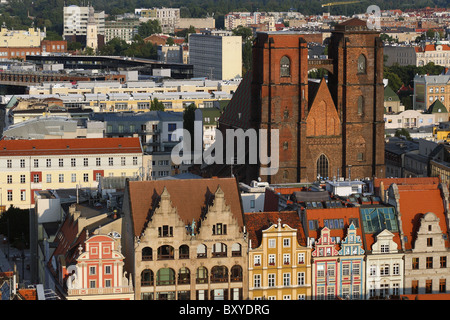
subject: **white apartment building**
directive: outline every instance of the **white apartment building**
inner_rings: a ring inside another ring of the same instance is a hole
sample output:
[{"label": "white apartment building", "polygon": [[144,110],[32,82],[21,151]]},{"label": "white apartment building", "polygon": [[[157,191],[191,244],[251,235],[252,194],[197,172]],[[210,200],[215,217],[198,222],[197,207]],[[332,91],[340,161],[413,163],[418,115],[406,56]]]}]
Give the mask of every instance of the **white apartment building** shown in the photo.
[{"label": "white apartment building", "polygon": [[[87,36],[87,26],[89,17],[89,13],[90,7],[81,7],[74,5],[63,8],[63,13],[64,15],[63,20],[64,24],[63,37],[74,36],[80,35]],[[98,34],[103,35],[105,34],[105,12],[104,11],[100,12],[95,12],[94,17],[97,27]]]},{"label": "white apartment building", "polygon": [[193,65],[194,77],[205,77],[211,80],[224,80],[231,79],[242,76],[242,36],[233,36],[231,32],[215,31],[211,31],[203,34],[189,34],[189,63]]},{"label": "white apartment building", "polygon": [[276,20],[274,16],[263,12],[231,12],[225,16],[225,26],[226,30],[232,30],[240,26],[249,27],[250,25],[263,24],[267,24],[269,27],[269,31],[275,31],[275,24]]},{"label": "white apartment building", "polygon": [[164,33],[173,33],[175,28],[178,26],[180,19],[180,8],[167,8],[163,7],[161,8],[147,8],[135,9],[135,14],[140,15],[141,21],[145,21],[151,19],[157,19],[159,22]]},{"label": "white apartment building", "polygon": [[384,114],[385,125],[385,129],[390,129],[413,128],[417,128],[429,126],[432,126],[436,123],[434,114],[423,113],[419,111],[415,110],[406,110],[400,113]]},{"label": "white apartment building", "polygon": [[30,208],[34,203],[34,191],[51,189],[96,188],[101,177],[138,176],[142,163],[142,150],[139,138],[94,138],[92,139],[58,139],[14,140],[0,140],[0,147],[2,151],[0,157],[0,205],[3,211],[11,205],[22,209]]}]

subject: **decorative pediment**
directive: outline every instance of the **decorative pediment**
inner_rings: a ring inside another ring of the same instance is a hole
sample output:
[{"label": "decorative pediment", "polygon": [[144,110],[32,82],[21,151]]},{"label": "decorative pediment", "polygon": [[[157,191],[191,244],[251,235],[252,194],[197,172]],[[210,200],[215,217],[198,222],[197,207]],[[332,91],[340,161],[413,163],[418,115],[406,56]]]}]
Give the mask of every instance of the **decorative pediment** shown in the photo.
[{"label": "decorative pediment", "polygon": [[330,231],[327,227],[323,227],[321,231],[321,235],[318,240],[319,241],[315,242],[315,247],[312,253],[313,258],[314,257],[335,256],[339,255],[339,253],[336,249],[336,243],[334,239],[330,236]]},{"label": "decorative pediment", "polygon": [[341,243],[341,248],[339,251],[339,255],[361,255],[365,252],[363,248],[362,249],[362,244],[361,237],[357,235],[357,230],[355,226],[352,222],[348,228],[347,231],[347,235],[343,240]]}]

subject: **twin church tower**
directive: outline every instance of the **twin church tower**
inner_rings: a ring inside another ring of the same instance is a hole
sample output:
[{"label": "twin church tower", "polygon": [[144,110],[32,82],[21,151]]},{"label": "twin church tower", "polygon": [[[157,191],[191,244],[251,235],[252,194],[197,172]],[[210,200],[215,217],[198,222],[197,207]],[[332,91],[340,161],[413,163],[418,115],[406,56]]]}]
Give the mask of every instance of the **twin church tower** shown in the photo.
[{"label": "twin church tower", "polygon": [[[233,174],[239,177],[240,181],[248,182],[258,179],[274,184],[280,183],[311,182],[318,179],[384,177],[385,173],[384,160],[384,121],[383,46],[378,32],[367,27],[366,22],[358,19],[352,19],[335,26],[328,43],[328,59],[308,59],[308,49],[304,34],[289,32],[258,33],[253,44],[253,69],[245,76],[219,121],[219,128],[225,137],[225,130],[231,128],[279,130],[279,171],[273,175],[261,175],[262,164],[252,165],[234,166]],[[328,71],[328,80],[314,81],[308,78],[308,72],[314,69],[324,69]],[[217,165],[210,173],[219,176],[227,171]],[[270,156],[270,142],[267,147]]]}]

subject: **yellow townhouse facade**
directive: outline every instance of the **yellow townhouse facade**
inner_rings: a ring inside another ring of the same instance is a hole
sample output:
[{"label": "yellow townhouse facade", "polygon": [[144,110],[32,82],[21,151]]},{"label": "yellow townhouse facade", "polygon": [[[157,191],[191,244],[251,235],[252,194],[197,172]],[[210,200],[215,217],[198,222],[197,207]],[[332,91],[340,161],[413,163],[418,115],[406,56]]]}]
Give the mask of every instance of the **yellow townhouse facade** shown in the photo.
[{"label": "yellow townhouse facade", "polygon": [[249,242],[248,272],[249,286],[249,299],[254,300],[266,299],[271,300],[311,300],[311,248],[307,247],[303,229],[297,211],[287,211],[285,212],[267,212],[245,213],[245,219]]}]

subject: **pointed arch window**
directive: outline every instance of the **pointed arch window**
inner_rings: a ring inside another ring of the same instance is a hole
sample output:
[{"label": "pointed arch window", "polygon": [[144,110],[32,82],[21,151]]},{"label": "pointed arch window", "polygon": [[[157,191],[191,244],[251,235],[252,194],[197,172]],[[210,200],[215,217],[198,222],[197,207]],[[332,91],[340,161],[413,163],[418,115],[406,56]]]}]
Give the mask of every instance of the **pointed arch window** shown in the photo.
[{"label": "pointed arch window", "polygon": [[290,60],[287,56],[283,56],[280,61],[280,76],[283,77],[289,77],[290,75]]},{"label": "pointed arch window", "polygon": [[366,72],[366,58],[362,53],[358,58],[357,73],[360,74],[365,74]]},{"label": "pointed arch window", "polygon": [[319,178],[327,178],[328,176],[328,169],[329,165],[328,158],[323,154],[318,158],[317,163],[317,174]]}]

